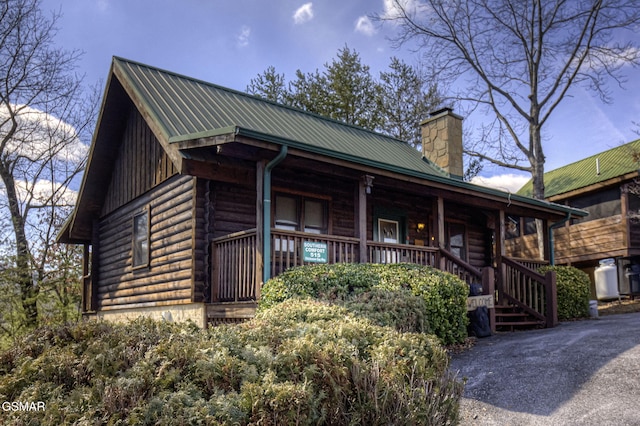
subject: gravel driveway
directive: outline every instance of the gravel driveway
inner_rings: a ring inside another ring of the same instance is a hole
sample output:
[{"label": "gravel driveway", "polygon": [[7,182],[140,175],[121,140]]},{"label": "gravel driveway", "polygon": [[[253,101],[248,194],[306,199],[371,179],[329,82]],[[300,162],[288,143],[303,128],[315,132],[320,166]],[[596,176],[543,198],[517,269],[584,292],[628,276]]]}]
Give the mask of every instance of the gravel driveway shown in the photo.
[{"label": "gravel driveway", "polygon": [[452,356],[452,371],[459,371],[459,377],[467,379],[461,406],[461,425],[640,425],[640,312],[602,317],[596,319],[561,323],[557,328],[513,333],[501,333],[479,340],[472,349]]}]

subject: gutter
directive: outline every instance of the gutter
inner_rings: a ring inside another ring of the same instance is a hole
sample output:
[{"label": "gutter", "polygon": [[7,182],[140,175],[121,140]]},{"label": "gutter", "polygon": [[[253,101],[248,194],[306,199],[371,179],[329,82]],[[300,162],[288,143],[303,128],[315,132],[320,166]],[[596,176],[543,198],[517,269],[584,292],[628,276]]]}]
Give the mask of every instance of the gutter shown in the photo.
[{"label": "gutter", "polygon": [[274,167],[284,160],[288,152],[288,145],[282,145],[279,154],[265,166],[263,177],[263,284],[267,282],[271,277],[271,264],[270,262],[271,254],[271,174]]},{"label": "gutter", "polygon": [[555,223],[549,227],[548,234],[550,250],[549,257],[550,265],[555,267],[555,250],[554,243],[553,230],[558,228],[564,225],[571,217],[571,212],[567,212],[567,216],[561,221]]}]

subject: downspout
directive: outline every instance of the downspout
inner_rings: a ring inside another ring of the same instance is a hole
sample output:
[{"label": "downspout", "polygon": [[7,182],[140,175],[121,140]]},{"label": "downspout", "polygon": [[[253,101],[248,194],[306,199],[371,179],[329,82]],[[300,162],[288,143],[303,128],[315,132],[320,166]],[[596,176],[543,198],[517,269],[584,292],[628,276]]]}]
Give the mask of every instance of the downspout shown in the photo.
[{"label": "downspout", "polygon": [[567,211],[567,216],[562,220],[551,225],[548,230],[549,236],[550,253],[549,257],[550,265],[555,267],[555,252],[554,243],[553,230],[558,228],[564,225],[571,217],[571,213]]},{"label": "downspout", "polygon": [[263,283],[266,283],[271,277],[271,265],[270,261],[271,255],[271,175],[272,169],[280,163],[287,156],[288,148],[286,145],[282,145],[279,154],[265,166],[263,178],[263,260]]}]

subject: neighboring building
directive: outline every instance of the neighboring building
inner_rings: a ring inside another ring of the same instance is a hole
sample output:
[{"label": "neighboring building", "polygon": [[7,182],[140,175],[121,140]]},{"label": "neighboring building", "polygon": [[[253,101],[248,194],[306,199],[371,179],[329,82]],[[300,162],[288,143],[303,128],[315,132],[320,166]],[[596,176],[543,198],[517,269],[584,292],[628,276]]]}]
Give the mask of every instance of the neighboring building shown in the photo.
[{"label": "neighboring building", "polygon": [[[542,219],[547,226],[585,213],[574,209],[461,182],[462,119],[446,109],[434,114],[422,124],[425,156],[402,141],[180,75],[114,57],[76,208],[59,236],[59,241],[85,245],[83,314],[111,320],[141,315],[179,319],[191,318],[201,325],[252,317],[263,281],[291,266],[314,262],[408,262],[430,265],[452,272],[469,282],[483,282],[486,294],[494,294],[494,268],[504,272],[509,259],[504,257],[504,219],[509,216],[532,216]],[[554,326],[553,279],[535,275],[526,285],[537,287],[522,295],[507,291],[509,284],[498,275],[499,300],[508,300],[533,312],[538,325]]]},{"label": "neighboring building", "polygon": [[[594,271],[602,259],[613,258],[617,260],[619,282],[622,293],[629,293],[630,285],[627,275],[635,275],[630,269],[629,264],[640,264],[640,185],[638,181],[640,164],[640,139],[605,151],[549,172],[545,173],[546,199],[555,203],[574,206],[590,213],[585,218],[573,218],[554,231],[555,260],[556,264],[569,264],[586,271],[594,279]],[[519,237],[507,240],[507,254],[517,257],[534,257],[538,255],[537,242],[532,219],[514,216],[509,218],[512,224],[512,237]],[[528,195],[532,193],[532,185],[530,181],[517,194]],[[636,293],[640,293],[640,283],[633,282]]]}]

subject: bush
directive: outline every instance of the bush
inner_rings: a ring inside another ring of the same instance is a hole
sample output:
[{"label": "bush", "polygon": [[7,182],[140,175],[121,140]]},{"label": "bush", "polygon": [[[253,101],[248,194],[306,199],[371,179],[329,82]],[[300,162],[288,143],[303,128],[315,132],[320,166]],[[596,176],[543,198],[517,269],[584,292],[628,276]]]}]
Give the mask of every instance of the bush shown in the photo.
[{"label": "bush", "polygon": [[[263,286],[260,303],[260,309],[269,308],[280,302],[292,298],[313,298],[343,305],[379,324],[394,326],[397,330],[424,331],[433,333],[445,344],[460,343],[467,337],[467,322],[466,299],[468,295],[468,285],[455,276],[431,267],[412,264],[333,264],[331,265],[312,265],[292,268],[270,280]],[[357,302],[368,299],[374,300],[377,307]],[[411,295],[421,298],[422,303],[410,298]],[[393,293],[384,295],[384,291]],[[371,291],[377,292],[369,295]]]},{"label": "bush", "polygon": [[4,401],[45,401],[47,410],[36,412],[5,412],[2,424],[152,424],[162,425],[185,424],[333,424],[337,425],[358,424],[456,424],[462,386],[448,371],[448,355],[434,338],[421,333],[400,333],[389,327],[381,327],[349,313],[346,308],[314,301],[289,300],[272,309],[261,311],[253,321],[203,330],[189,326],[138,320],[126,326],[92,322],[37,330],[10,350],[0,353],[0,399]]},{"label": "bush", "polygon": [[567,320],[588,317],[589,313],[590,285],[590,279],[586,273],[574,267],[568,266],[547,266],[539,268],[539,272],[543,274],[549,271],[556,271],[558,315],[558,320]]}]

